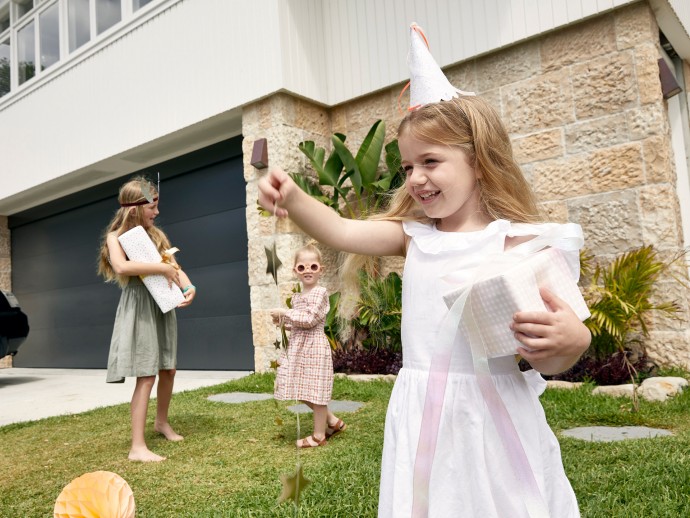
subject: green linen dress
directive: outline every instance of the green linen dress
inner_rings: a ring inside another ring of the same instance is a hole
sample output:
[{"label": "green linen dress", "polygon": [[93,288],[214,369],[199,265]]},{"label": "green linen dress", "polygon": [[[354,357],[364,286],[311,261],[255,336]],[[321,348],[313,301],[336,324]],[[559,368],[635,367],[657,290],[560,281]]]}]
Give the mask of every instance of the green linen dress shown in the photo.
[{"label": "green linen dress", "polygon": [[128,285],[123,288],[117,309],[110,347],[106,383],[123,383],[126,377],[141,377],[157,375],[159,370],[167,370],[176,368],[177,338],[177,326],[175,309],[163,314],[160,309],[139,277],[131,277]]}]

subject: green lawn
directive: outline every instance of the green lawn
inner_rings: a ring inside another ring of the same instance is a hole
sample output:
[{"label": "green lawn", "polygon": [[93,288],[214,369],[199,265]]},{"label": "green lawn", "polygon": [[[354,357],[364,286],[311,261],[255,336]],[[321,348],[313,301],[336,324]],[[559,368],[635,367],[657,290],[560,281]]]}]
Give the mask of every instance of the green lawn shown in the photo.
[{"label": "green lawn", "polygon": [[[138,517],[294,517],[293,505],[275,503],[280,492],[279,474],[293,472],[299,455],[293,445],[296,436],[295,415],[286,410],[287,404],[270,400],[236,405],[208,401],[207,395],[233,391],[272,392],[273,375],[253,375],[237,381],[174,395],[171,413],[172,424],[187,438],[181,443],[170,443],[152,433],[146,438],[151,448],[169,459],[159,464],[130,463],[126,458],[129,445],[129,405],[111,406],[82,414],[0,427],[0,442],[4,447],[0,462],[0,517],[52,517],[54,502],[64,486],[82,473],[99,470],[113,471],[123,477],[133,489]],[[671,429],[675,437],[608,443],[591,443],[561,437],[564,464],[579,500],[583,517],[690,517],[690,412],[690,390],[667,403],[641,403],[640,411],[634,414],[625,400],[589,395],[590,387],[573,391],[549,390],[542,398],[550,424],[557,431],[573,426],[592,425],[642,425]],[[381,449],[385,412],[392,384],[384,382],[356,382],[336,378],[333,398],[362,401],[367,404],[356,413],[342,415],[350,429],[332,439],[327,447],[299,452],[306,477],[313,482],[304,493],[298,516],[307,517],[376,517]],[[301,418],[302,436],[311,432],[311,415]]]}]

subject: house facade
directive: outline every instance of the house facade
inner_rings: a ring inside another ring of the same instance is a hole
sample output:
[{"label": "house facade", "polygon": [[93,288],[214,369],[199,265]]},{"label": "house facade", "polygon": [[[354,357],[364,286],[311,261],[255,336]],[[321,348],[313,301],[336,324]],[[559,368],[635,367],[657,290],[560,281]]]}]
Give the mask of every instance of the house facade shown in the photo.
[{"label": "house facade", "polygon": [[[254,141],[267,138],[269,162],[292,172],[310,172],[297,143],[309,139],[327,148],[332,132],[344,133],[355,149],[376,119],[383,119],[390,141],[401,118],[398,98],[407,78],[408,25],[413,20],[426,29],[433,54],[454,85],[486,97],[499,109],[513,140],[515,154],[551,220],[581,223],[589,251],[606,259],[646,243],[671,256],[690,244],[690,125],[687,118],[690,83],[690,4],[683,0],[537,0],[425,0],[254,0],[0,0],[0,288],[13,291],[30,320],[31,334],[14,359],[14,366],[104,368],[119,289],[101,283],[94,271],[101,233],[116,208],[117,187],[128,177],[139,172],[161,180],[161,224],[181,252],[178,258],[200,292],[192,307],[179,311],[179,368],[266,370],[275,355],[275,332],[268,311],[287,297],[294,282],[287,268],[279,270],[278,289],[266,269],[265,247],[274,244],[284,263],[307,238],[290,222],[261,217],[256,207],[258,170],[250,164]],[[680,303],[682,320],[655,319],[647,349],[656,361],[690,366],[690,301],[682,285],[668,278],[660,291]],[[325,282],[333,290],[338,282],[332,274]],[[400,269],[401,260],[390,260],[386,267]],[[327,264],[335,264],[335,253],[327,251]]]}]

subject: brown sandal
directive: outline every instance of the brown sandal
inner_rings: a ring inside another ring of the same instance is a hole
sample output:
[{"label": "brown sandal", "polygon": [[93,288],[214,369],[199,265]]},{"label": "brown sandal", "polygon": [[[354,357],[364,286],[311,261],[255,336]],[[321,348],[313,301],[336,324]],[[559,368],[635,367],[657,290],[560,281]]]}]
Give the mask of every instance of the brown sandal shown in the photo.
[{"label": "brown sandal", "polygon": [[346,429],[347,425],[340,419],[338,419],[334,426],[328,426],[325,434],[326,440]]},{"label": "brown sandal", "polygon": [[326,438],[319,441],[312,435],[305,438],[297,440],[296,444],[298,448],[312,448],[326,445],[327,443]]}]

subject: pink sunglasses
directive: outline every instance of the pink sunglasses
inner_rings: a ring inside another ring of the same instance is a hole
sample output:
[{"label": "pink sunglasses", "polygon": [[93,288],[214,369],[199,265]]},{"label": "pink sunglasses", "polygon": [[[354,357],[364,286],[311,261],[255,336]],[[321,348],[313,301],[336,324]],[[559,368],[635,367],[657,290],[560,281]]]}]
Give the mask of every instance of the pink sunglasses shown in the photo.
[{"label": "pink sunglasses", "polygon": [[321,266],[319,263],[315,263],[305,264],[300,263],[300,264],[295,265],[296,272],[303,273],[308,270],[312,272],[316,272],[320,270]]}]

